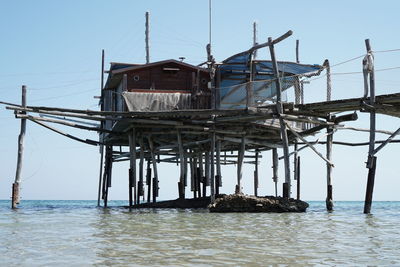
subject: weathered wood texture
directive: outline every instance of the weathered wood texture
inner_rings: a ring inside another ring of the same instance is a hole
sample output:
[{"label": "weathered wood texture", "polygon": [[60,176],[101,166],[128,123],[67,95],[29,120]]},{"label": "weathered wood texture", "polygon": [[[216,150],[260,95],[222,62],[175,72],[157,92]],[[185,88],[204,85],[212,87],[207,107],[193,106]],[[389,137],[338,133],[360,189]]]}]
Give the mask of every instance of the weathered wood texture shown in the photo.
[{"label": "weathered wood texture", "polygon": [[[26,119],[21,119],[20,133],[18,139],[18,151],[17,162],[15,180],[12,186],[12,196],[11,205],[13,209],[17,208],[18,203],[19,205],[20,199],[20,192],[19,188],[21,180],[22,162],[23,158],[24,146],[24,141],[26,129]],[[24,109],[26,106],[26,86],[24,85],[23,84],[22,89],[21,105]]]}]

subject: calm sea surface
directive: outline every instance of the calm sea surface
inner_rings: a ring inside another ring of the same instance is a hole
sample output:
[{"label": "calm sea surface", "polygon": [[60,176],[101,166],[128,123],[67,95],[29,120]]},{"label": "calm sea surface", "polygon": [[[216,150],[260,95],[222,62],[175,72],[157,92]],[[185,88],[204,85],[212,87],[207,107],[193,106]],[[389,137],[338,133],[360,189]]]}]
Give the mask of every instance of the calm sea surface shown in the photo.
[{"label": "calm sea surface", "polygon": [[[372,207],[373,215],[363,215],[363,202],[336,202],[334,213],[326,213],[323,202],[310,202],[310,207],[306,213],[296,214],[263,214],[251,213],[211,214],[206,210],[129,210],[116,207],[107,209],[97,208],[95,201],[30,201],[24,200],[17,212],[9,209],[10,201],[0,201],[0,266],[142,266],[248,266],[289,265],[305,266],[314,265],[358,265],[365,266],[400,265],[400,202],[374,202]],[[115,201],[109,204],[116,206],[127,203]]]}]

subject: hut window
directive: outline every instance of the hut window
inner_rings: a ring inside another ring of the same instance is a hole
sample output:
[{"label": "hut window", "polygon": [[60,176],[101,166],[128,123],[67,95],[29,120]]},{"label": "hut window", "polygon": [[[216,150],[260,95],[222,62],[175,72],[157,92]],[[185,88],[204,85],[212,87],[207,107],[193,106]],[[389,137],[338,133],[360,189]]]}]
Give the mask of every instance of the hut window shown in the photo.
[{"label": "hut window", "polygon": [[138,75],[134,75],[133,78],[134,81],[139,81],[140,80],[140,76]]},{"label": "hut window", "polygon": [[163,70],[164,73],[173,74],[175,74],[179,72],[181,70],[178,68],[168,67],[164,67]]},{"label": "hut window", "polygon": [[204,78],[200,80],[202,81],[201,82],[202,84],[206,84],[207,82],[208,81]]}]

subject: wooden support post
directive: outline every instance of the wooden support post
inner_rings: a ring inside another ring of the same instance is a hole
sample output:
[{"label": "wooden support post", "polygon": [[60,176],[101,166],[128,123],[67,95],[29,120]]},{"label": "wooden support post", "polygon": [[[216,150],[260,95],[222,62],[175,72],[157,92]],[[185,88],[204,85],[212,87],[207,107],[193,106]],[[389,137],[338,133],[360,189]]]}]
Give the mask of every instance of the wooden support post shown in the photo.
[{"label": "wooden support post", "polygon": [[254,179],[254,194],[257,198],[258,194],[258,186],[259,182],[258,175],[258,159],[259,153],[260,152],[256,151],[255,158],[255,162]]},{"label": "wooden support post", "polygon": [[211,203],[215,201],[215,153],[216,137],[215,132],[214,130],[211,134],[211,152],[210,150],[211,156],[211,172],[210,176],[211,180],[210,187]]},{"label": "wooden support post", "polygon": [[277,190],[278,176],[278,168],[279,164],[277,148],[273,148],[272,151],[272,155],[273,167],[272,165],[273,171],[273,180],[275,187],[275,195],[277,198],[278,194]]},{"label": "wooden support post", "polygon": [[147,159],[147,165],[146,180],[147,190],[148,188],[147,195],[147,202],[150,203],[151,197],[151,188],[152,181],[151,168],[151,164],[150,159]]},{"label": "wooden support post", "polygon": [[291,183],[290,163],[289,154],[289,149],[288,138],[286,129],[286,125],[283,119],[280,115],[283,114],[283,109],[281,97],[281,85],[279,76],[279,72],[277,62],[275,55],[274,46],[272,42],[272,38],[270,36],[268,39],[271,58],[273,64],[273,70],[275,78],[276,90],[277,97],[276,102],[276,106],[279,117],[280,125],[280,129],[283,148],[284,156],[285,175],[285,179],[283,197],[290,198],[291,190],[290,191]]},{"label": "wooden support post", "polygon": [[242,183],[241,185],[242,177],[242,169],[245,150],[246,141],[244,136],[242,136],[241,141],[240,147],[238,152],[238,156],[237,175],[237,183],[235,191],[235,194],[242,194]]},{"label": "wooden support post", "polygon": [[190,153],[189,163],[190,171],[190,189],[193,193],[193,198],[197,198],[197,192],[196,183],[195,174],[194,159],[192,155],[192,153]]},{"label": "wooden support post", "polygon": [[[376,120],[376,111],[372,108],[370,111],[370,140],[367,164],[367,168],[369,169],[365,201],[364,206],[364,213],[366,214],[370,213],[373,195],[373,191],[375,175],[376,165],[376,157],[374,156],[375,144]],[[375,89],[374,66],[374,62],[372,51],[370,44],[369,39],[366,39],[365,41],[367,52],[367,54],[363,61],[363,66],[364,80],[366,81],[369,75],[369,84],[370,100],[369,105],[375,107]],[[368,92],[368,84],[364,83],[365,87],[365,91]]]},{"label": "wooden support post", "polygon": [[98,199],[97,204],[98,208],[100,206],[100,202],[102,189],[102,185],[103,169],[104,150],[104,146],[102,145],[100,145],[100,165],[99,176],[98,193]]},{"label": "wooden support post", "polygon": [[[12,201],[11,205],[12,209],[16,209],[18,204],[20,203],[20,188],[21,176],[22,164],[23,156],[24,144],[24,140],[26,129],[26,119],[21,119],[21,123],[20,132],[18,139],[18,150],[17,163],[15,180],[12,186]],[[22,87],[22,93],[21,106],[26,109],[26,87],[24,84]],[[26,111],[21,113],[26,114]]]},{"label": "wooden support post", "polygon": [[297,171],[296,173],[297,177],[296,176],[297,184],[297,200],[300,200],[300,191],[301,187],[300,187],[301,185],[300,176],[301,178],[300,173],[300,156],[298,156],[297,161],[297,169],[296,167]]},{"label": "wooden support post", "polygon": [[[100,144],[100,164],[99,177],[98,194],[98,198],[97,205],[99,208],[102,192],[102,180],[103,174],[104,154],[104,146]],[[101,97],[100,101],[101,105],[101,109],[103,112],[104,106],[104,95],[103,91],[104,85],[104,49],[102,49],[101,69],[101,89],[100,87]],[[104,135],[104,133],[100,133],[100,140],[101,142]],[[101,128],[104,128],[104,122],[101,122]]]},{"label": "wooden support post", "polygon": [[112,155],[113,147],[111,146],[106,146],[106,150],[105,163],[103,179],[103,195],[104,207],[107,208],[108,202],[108,191],[110,186],[111,188],[112,172]]},{"label": "wooden support post", "polygon": [[183,147],[182,138],[180,130],[178,130],[177,133],[177,138],[179,151],[180,165],[180,178],[178,184],[179,198],[184,200],[185,196],[185,155]]},{"label": "wooden support post", "polygon": [[143,135],[141,135],[139,140],[140,150],[139,172],[139,179],[137,189],[137,204],[140,204],[140,196],[143,196],[144,199],[144,155],[145,149],[144,144]]},{"label": "wooden support post", "polygon": [[151,158],[153,165],[154,176],[153,181],[153,203],[155,203],[158,196],[158,180],[157,163],[155,153],[155,151],[153,141],[151,137],[148,137],[149,145],[150,146]]},{"label": "wooden support post", "polygon": [[205,186],[209,186],[210,184],[210,179],[211,181],[210,176],[210,151],[206,151],[205,154]]},{"label": "wooden support post", "polygon": [[217,174],[215,178],[216,187],[215,188],[215,194],[218,195],[219,195],[219,187],[223,186],[222,185],[222,181],[221,166],[221,159],[220,161],[221,154],[220,156],[221,148],[221,140],[217,140],[216,145],[216,170]]},{"label": "wooden support post", "polygon": [[[135,128],[132,128],[132,132],[128,134],[130,135],[128,136],[129,140],[130,158],[129,181],[129,204],[130,208],[133,204],[133,200],[135,205],[136,203],[136,197],[133,196],[132,188],[135,187],[136,183],[136,132]],[[135,191],[135,196],[136,196],[136,192]]]},{"label": "wooden support post", "polygon": [[[206,188],[207,184],[206,179],[207,181],[206,173],[204,172],[203,158],[203,153],[200,153],[199,162],[200,173],[202,181],[202,195],[205,199],[206,195]],[[204,155],[205,155],[208,153],[206,152]],[[205,163],[207,161],[205,160],[204,160]]]},{"label": "wooden support post", "polygon": [[371,164],[372,164],[371,168],[369,168],[368,175],[367,185],[366,192],[364,207],[364,212],[365,214],[369,214],[371,210],[373,196],[374,182],[375,178],[376,166],[377,157],[374,156],[373,155]]},{"label": "wooden support post", "polygon": [[[327,163],[326,162],[327,172],[327,192],[326,203],[326,207],[328,211],[332,211],[333,210],[333,206],[332,185],[332,165]],[[332,157],[332,152],[333,134],[333,130],[330,126],[329,128],[328,126],[327,131],[326,153],[326,156],[327,160],[331,161]]]}]

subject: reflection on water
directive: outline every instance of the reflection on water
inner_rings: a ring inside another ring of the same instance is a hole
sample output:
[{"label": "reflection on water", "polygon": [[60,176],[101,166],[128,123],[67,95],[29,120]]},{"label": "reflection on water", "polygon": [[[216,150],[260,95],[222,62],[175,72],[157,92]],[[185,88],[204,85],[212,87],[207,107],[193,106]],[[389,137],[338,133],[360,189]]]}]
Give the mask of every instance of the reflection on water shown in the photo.
[{"label": "reflection on water", "polygon": [[94,208],[95,202],[62,202],[38,203],[33,201],[17,211],[11,211],[8,207],[8,203],[0,202],[0,266],[64,265],[69,266],[96,265],[171,266],[258,266],[284,264],[291,265],[399,265],[400,235],[398,224],[400,217],[400,202],[374,202],[374,215],[363,215],[361,202],[336,202],[336,211],[332,213],[324,212],[324,202],[312,202],[308,212],[300,214],[234,213],[221,214],[209,213],[205,210],[129,210],[121,208]]}]

